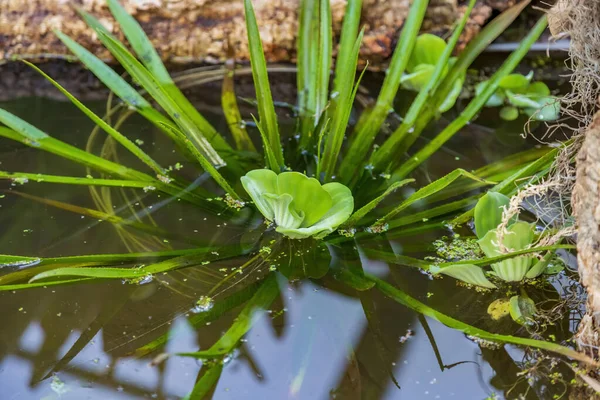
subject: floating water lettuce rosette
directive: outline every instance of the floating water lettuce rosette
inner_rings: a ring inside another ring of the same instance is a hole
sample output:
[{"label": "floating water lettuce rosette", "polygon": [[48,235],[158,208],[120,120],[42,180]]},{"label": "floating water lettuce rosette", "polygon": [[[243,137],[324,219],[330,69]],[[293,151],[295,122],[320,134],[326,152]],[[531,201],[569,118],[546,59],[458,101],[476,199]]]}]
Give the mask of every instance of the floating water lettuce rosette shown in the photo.
[{"label": "floating water lettuce rosette", "polygon": [[350,217],[354,208],[354,201],[351,190],[341,183],[333,182],[322,185],[317,179],[309,177],[301,173],[291,171],[278,174],[268,169],[257,169],[249,172],[241,178],[242,185],[251,198],[258,209],[267,220],[276,224],[276,231],[292,239],[302,239],[310,237],[320,239],[333,232]]}]

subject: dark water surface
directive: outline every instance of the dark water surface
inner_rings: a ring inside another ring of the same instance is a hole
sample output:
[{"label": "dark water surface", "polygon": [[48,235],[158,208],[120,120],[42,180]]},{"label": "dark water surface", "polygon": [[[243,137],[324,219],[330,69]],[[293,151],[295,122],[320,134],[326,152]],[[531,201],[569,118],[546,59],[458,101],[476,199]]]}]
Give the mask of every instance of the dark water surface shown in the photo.
[{"label": "dark water surface", "polygon": [[[562,381],[552,384],[546,375],[552,361],[541,361],[530,376],[517,376],[536,355],[513,346],[491,349],[442,324],[421,316],[375,291],[357,292],[343,287],[333,279],[290,282],[279,275],[280,295],[266,312],[257,313],[254,326],[226,364],[212,397],[218,399],[453,399],[461,400],[499,398],[550,399],[565,392],[564,381],[570,381],[569,370],[559,365],[554,370],[564,373]],[[214,321],[193,326],[195,302],[219,280],[214,270],[239,267],[245,260],[240,258],[203,267],[194,267],[159,276],[144,284],[108,281],[0,293],[0,399],[176,399],[185,396],[194,386],[202,363],[192,358],[172,357],[157,366],[150,363],[158,353],[190,352],[210,347],[228,329],[241,307]],[[43,257],[128,252],[114,226],[10,194],[0,199],[0,253]],[[509,334],[528,335],[523,328],[509,320],[494,323],[486,313],[488,303],[503,294],[483,294],[456,286],[454,279],[433,280],[416,270],[367,257],[359,246],[360,253],[349,251],[348,262],[361,262],[365,270],[386,279],[405,292],[434,308],[483,329]],[[416,174],[421,183],[438,178],[456,168],[473,169],[533,146],[520,138],[522,120],[508,124],[497,119],[497,110],[485,110],[480,118],[457,135]],[[186,241],[225,244],[244,238],[246,227],[232,223],[225,227],[219,219],[186,204],[148,193],[141,202],[133,200],[133,210],[150,210],[158,226],[182,235],[186,240],[148,241],[149,251],[191,247]],[[39,98],[22,98],[0,105],[57,138],[84,149],[92,124],[69,103]],[[85,176],[84,168],[55,156],[1,138],[0,143],[0,170],[40,173]],[[87,187],[29,182],[21,186],[1,180],[0,187],[91,208],[95,208]],[[131,138],[145,141],[141,147],[166,166],[182,161],[162,134],[137,118],[130,119],[123,130]],[[433,241],[450,232],[432,231],[415,235],[397,235],[372,246],[416,257],[431,255]],[[577,288],[564,276],[536,292],[538,297],[549,301]],[[251,284],[266,273],[255,268],[244,272],[236,284],[213,295],[215,301]],[[565,315],[541,334],[542,339],[554,335],[557,341],[570,337],[569,315]],[[172,334],[164,347],[147,356],[136,357],[135,350],[167,333]],[[204,109],[220,131],[226,131],[224,120]],[[140,164],[120,150],[120,161],[139,168]],[[116,189],[112,189],[116,209],[126,204]],[[194,179],[193,169],[184,163],[183,173]],[[101,114],[104,104],[92,103],[95,110]],[[3,267],[0,271],[13,271],[16,267]]]}]

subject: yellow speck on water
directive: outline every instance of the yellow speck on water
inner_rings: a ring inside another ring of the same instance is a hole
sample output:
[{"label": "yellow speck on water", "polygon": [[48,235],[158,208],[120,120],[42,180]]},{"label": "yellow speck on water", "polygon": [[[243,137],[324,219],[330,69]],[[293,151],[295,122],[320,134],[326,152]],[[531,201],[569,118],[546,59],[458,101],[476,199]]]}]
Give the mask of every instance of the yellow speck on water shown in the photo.
[{"label": "yellow speck on water", "polygon": [[490,316],[493,320],[498,320],[508,315],[510,311],[510,299],[506,298],[501,298],[503,299],[498,299],[492,302],[488,307],[487,311]]}]

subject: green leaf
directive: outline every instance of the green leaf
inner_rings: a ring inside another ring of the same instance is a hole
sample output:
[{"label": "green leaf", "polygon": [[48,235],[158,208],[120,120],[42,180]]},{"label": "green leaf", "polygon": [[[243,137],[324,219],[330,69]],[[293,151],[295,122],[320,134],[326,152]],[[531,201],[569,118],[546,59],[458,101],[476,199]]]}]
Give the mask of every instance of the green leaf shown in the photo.
[{"label": "green leaf", "polygon": [[306,228],[289,229],[285,229],[278,227],[277,231],[291,238],[300,239],[312,236],[317,239],[320,239],[335,231],[338,227],[348,219],[352,213],[354,206],[354,202],[352,192],[345,185],[335,182],[323,185],[323,189],[326,190],[331,197],[333,205],[327,212],[318,222],[311,226]]},{"label": "green leaf", "polygon": [[444,51],[446,47],[446,42],[441,38],[432,34],[426,33],[418,36],[406,66],[406,70],[411,73],[416,72],[419,66],[426,65],[435,66]]},{"label": "green leaf", "polygon": [[516,94],[509,90],[506,90],[505,92],[509,103],[516,107],[523,108],[531,108],[536,109],[540,108],[540,104],[536,101],[530,98],[524,94]]},{"label": "green leaf", "polygon": [[532,299],[531,299],[525,295],[518,295],[510,297],[510,306],[509,310],[511,316],[514,321],[522,325],[531,325],[534,321],[534,317],[537,311],[535,304]]},{"label": "green leaf", "polygon": [[547,97],[542,97],[537,99],[538,106],[535,108],[525,108],[525,113],[534,119],[540,121],[553,121],[557,120],[560,116],[560,112],[561,108],[560,101],[558,98],[551,96]]},{"label": "green leaf", "polygon": [[526,93],[529,96],[533,98],[540,97],[546,97],[551,95],[550,89],[548,87],[544,82],[535,82],[530,84],[527,88]]},{"label": "green leaf", "polygon": [[140,148],[134,143],[103,120],[73,96],[57,82],[33,64],[23,59],[23,62],[40,74],[51,83],[75,105],[79,109],[95,123],[124,147],[152,169],[154,170],[157,175],[167,176],[166,172],[162,167]]},{"label": "green leaf", "polygon": [[506,196],[497,192],[488,191],[485,195],[480,198],[475,207],[474,214],[474,223],[477,237],[481,239],[490,231],[496,229],[501,224],[504,207],[509,207],[510,199]]},{"label": "green leaf", "polygon": [[393,217],[417,201],[425,198],[443,189],[462,176],[483,183],[490,183],[462,169],[456,169],[450,173],[420,189],[405,200],[383,217],[378,220],[374,225],[377,226],[381,226],[388,222]]},{"label": "green leaf", "polygon": [[371,211],[383,200],[389,195],[396,191],[397,189],[406,185],[407,184],[414,182],[414,179],[407,179],[402,181],[394,183],[387,188],[384,193],[377,197],[361,208],[353,213],[351,217],[345,222],[343,226],[344,228],[351,227],[355,225]]},{"label": "green leaf", "polygon": [[329,113],[332,120],[331,128],[326,136],[323,154],[319,159],[318,168],[318,175],[321,180],[329,181],[334,174],[335,169],[346,132],[355,97],[366,68],[361,73],[356,83],[354,83],[354,79],[356,72],[359,52],[364,32],[364,28],[360,33],[354,44],[351,62],[343,68],[339,67],[341,75],[338,78],[338,82],[345,82],[345,85],[337,95],[334,111]]},{"label": "green leaf", "polygon": [[[433,68],[418,66],[414,73],[412,85],[420,92],[417,98],[413,101],[402,122],[378,150],[372,153],[370,162],[376,170],[389,170],[389,164],[394,162],[398,154],[403,154],[412,144],[420,133],[422,127],[415,127],[415,123],[419,120],[432,94],[448,70],[448,66],[457,62],[450,57],[468,20],[470,14],[475,4],[475,0],[470,0],[448,43],[442,49]],[[458,75],[452,86],[452,91],[448,93],[436,112],[441,109],[451,107],[456,99],[451,96],[459,96],[461,89],[456,85],[459,80],[461,87],[465,77],[464,73]]]},{"label": "green leaf", "polygon": [[[518,251],[526,249],[532,244],[534,236],[534,225],[521,221],[513,224],[507,228],[507,232],[503,236],[502,243],[505,248],[510,252]],[[522,256],[518,256],[490,265],[500,279],[510,282],[515,282],[523,280],[533,261],[532,257]],[[479,245],[487,257],[495,257],[503,254],[500,249],[497,230],[490,230],[483,238],[478,241]]]},{"label": "green leaf", "polygon": [[505,298],[501,298],[493,301],[488,307],[487,312],[493,320],[499,320],[504,317],[509,315],[510,311],[510,299]]},{"label": "green leaf", "polygon": [[193,390],[186,396],[182,400],[197,400],[203,399],[209,394],[211,390],[217,383],[221,376],[223,368],[223,364],[218,362],[209,365],[206,372],[202,376],[195,384]]},{"label": "green leaf", "polygon": [[[485,103],[485,107],[498,107],[503,105],[505,101],[506,97],[503,90],[497,89],[489,98]],[[475,87],[475,95],[477,96],[481,94],[486,88],[490,81],[486,80],[478,83]]]},{"label": "green leaf", "polygon": [[469,335],[483,339],[503,343],[509,343],[517,345],[526,346],[549,351],[559,354],[593,365],[597,365],[597,362],[587,356],[567,347],[556,344],[551,342],[489,332],[455,319],[440,312],[413,298],[404,292],[394,287],[390,284],[380,279],[370,275],[366,275],[364,279],[372,281],[376,283],[376,287],[385,295],[397,302],[421,314],[437,320],[445,325]]},{"label": "green leaf", "polygon": [[554,255],[554,252],[550,251],[540,260],[534,259],[533,264],[527,273],[525,277],[528,279],[533,279],[546,272],[548,266]]},{"label": "green leaf", "polygon": [[342,182],[348,182],[356,176],[357,166],[361,165],[370,149],[375,138],[393,105],[400,83],[403,74],[415,44],[428,4],[428,0],[415,0],[411,6],[396,47],[381,89],[373,109],[365,115],[366,120],[356,123],[361,128],[353,133],[348,151],[340,166],[339,174]]},{"label": "green leaf", "polygon": [[256,312],[260,310],[266,310],[280,293],[275,274],[270,274],[263,282],[258,290],[240,313],[231,327],[219,339],[219,340],[208,349],[204,351],[185,353],[178,353],[176,355],[203,359],[206,358],[215,358],[215,356],[222,356],[230,353],[252,326]]},{"label": "green leaf", "polygon": [[465,76],[463,76],[456,80],[451,90],[448,94],[445,101],[439,106],[438,110],[441,114],[451,109],[454,105],[462,92],[463,84],[464,86]]},{"label": "green leaf", "polygon": [[512,53],[492,77],[482,93],[474,98],[457,118],[425,146],[394,172],[393,176],[395,180],[403,179],[418,166],[425,161],[470,121],[471,121],[486,103],[488,99],[496,92],[499,81],[511,71],[515,68],[527,53],[532,44],[536,41],[547,26],[547,21],[546,16],[543,16],[530,31],[526,38],[521,41],[519,48]]},{"label": "green leaf", "polygon": [[404,75],[401,80],[401,85],[405,88],[409,90],[416,91],[420,91],[427,83],[431,78],[433,74],[435,69],[435,65],[423,64],[419,64],[414,68],[414,72]]},{"label": "green leaf", "polygon": [[271,168],[278,167],[277,173],[285,167],[278,125],[270,88],[265,58],[255,15],[251,0],[244,0],[247,31],[253,79],[257,98],[259,117],[259,122],[269,141],[270,148],[277,162],[277,166],[271,166]]},{"label": "green leaf", "polygon": [[519,116],[519,110],[515,107],[510,106],[506,106],[501,108],[499,114],[500,118],[506,121],[512,121],[516,120]]},{"label": "green leaf", "polygon": [[256,169],[248,172],[241,180],[243,187],[250,196],[256,206],[266,219],[270,221],[274,221],[274,212],[270,205],[270,201],[263,197],[264,193],[278,194],[277,183],[277,174],[271,170],[265,169]]},{"label": "green leaf", "polygon": [[435,274],[444,274],[464,282],[474,285],[492,289],[497,288],[494,284],[488,280],[482,268],[472,264],[457,264],[449,267],[439,269],[436,271],[430,269],[431,272]]},{"label": "green leaf", "polygon": [[256,152],[256,149],[245,127],[241,116],[236,97],[234,87],[234,77],[235,63],[233,58],[226,63],[227,71],[223,79],[221,98],[221,103],[224,115],[227,121],[231,133],[235,142],[237,150]]},{"label": "green leaf", "polygon": [[[169,95],[189,117],[216,150],[220,152],[232,150],[231,148],[215,129],[196,109],[174,83],[162,61],[158,53],[138,22],[121,6],[118,0],[106,0],[111,12],[117,21],[136,55]],[[89,24],[92,20],[88,15],[86,19]],[[93,29],[99,28],[97,24],[93,23]]]},{"label": "green leaf", "polygon": [[332,206],[332,198],[325,188],[321,186],[320,182],[314,178],[310,178],[303,174],[296,172],[283,172],[277,176],[278,194],[289,194],[293,199],[295,209],[305,217],[301,227],[307,227],[311,226],[321,219]]},{"label": "green leaf", "polygon": [[529,85],[532,76],[526,76],[519,74],[510,74],[500,79],[498,85],[500,88],[514,91],[517,90],[522,90],[526,89]]}]

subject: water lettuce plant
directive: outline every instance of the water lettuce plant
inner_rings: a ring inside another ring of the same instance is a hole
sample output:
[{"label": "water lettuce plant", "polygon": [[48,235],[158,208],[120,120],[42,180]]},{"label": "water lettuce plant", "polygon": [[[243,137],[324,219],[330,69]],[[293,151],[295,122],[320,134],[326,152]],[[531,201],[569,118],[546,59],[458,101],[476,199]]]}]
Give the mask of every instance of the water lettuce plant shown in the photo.
[{"label": "water lettuce plant", "polygon": [[[326,0],[301,1],[298,48],[296,119],[292,129],[282,129],[271,90],[270,77],[251,0],[244,1],[251,66],[244,71],[252,74],[256,97],[254,114],[243,117],[236,100],[232,67],[204,72],[223,80],[221,103],[231,138],[221,132],[187,99],[177,84],[187,83],[190,75],[172,78],[140,25],[116,0],[106,0],[130,46],[126,46],[90,13],[78,11],[138,88],[64,33],[56,30],[55,35],[111,90],[106,115],[98,116],[45,73],[30,63],[95,124],[85,150],[57,139],[10,112],[0,109],[0,136],[58,156],[81,166],[81,176],[0,171],[0,178],[19,182],[88,186],[95,209],[28,193],[27,186],[10,187],[8,194],[111,224],[129,253],[51,257],[1,255],[0,262],[9,272],[0,275],[0,292],[116,279],[136,285],[170,276],[175,270],[198,274],[203,310],[189,321],[198,328],[235,309],[238,317],[212,347],[178,355],[212,361],[204,364],[189,398],[202,398],[217,383],[225,360],[252,326],[254,313],[268,308],[280,295],[279,280],[306,278],[332,280],[357,296],[367,290],[377,290],[395,302],[475,337],[550,350],[585,362],[589,359],[556,343],[488,332],[445,315],[389,283],[364,272],[361,262],[373,247],[385,247],[380,260],[390,259],[390,266],[415,266],[428,270],[428,263],[397,255],[389,248],[398,237],[442,230],[453,216],[456,224],[469,218],[483,186],[494,185],[492,191],[509,195],[522,186],[545,177],[558,149],[543,148],[516,155],[471,172],[459,168],[411,192],[397,190],[416,181],[408,177],[476,116],[546,28],[546,17],[542,18],[454,120],[419,148],[416,141],[426,128],[435,128],[439,114],[453,105],[459,85],[471,63],[516,18],[529,1],[522,2],[496,17],[454,60],[451,56],[476,1],[470,0],[446,45],[428,35],[418,36],[429,1],[413,0],[377,100],[353,124],[350,115],[358,110],[354,102],[362,75],[357,69],[363,33],[360,29],[361,0],[348,0],[333,77],[330,82],[333,48],[330,2]],[[540,270],[531,257],[518,253],[505,254],[495,246],[498,206],[490,223],[476,208],[476,223],[482,249],[495,259],[492,268],[500,279],[517,280]],[[122,133],[124,121],[135,114],[145,119],[170,141],[182,159],[173,168],[147,154],[139,144]],[[195,228],[216,232],[214,238],[204,240],[160,227],[152,215],[173,200],[213,220]],[[402,81],[419,92],[398,126],[386,137],[383,132]],[[516,222],[509,227],[514,234],[504,235],[503,244],[511,249],[527,251],[533,237],[528,223]],[[481,286],[493,287],[480,267],[440,266],[442,272]],[[147,354],[164,348],[168,334],[141,345],[136,354]],[[189,291],[189,282],[168,281],[170,290]],[[138,162],[136,168],[121,163],[123,149]],[[150,198],[158,199],[157,207],[133,208]],[[489,193],[482,204],[490,203],[496,196]],[[220,235],[226,227],[237,233]],[[426,201],[428,209],[414,211]],[[224,263],[235,264],[234,269],[221,267]],[[80,350],[78,342],[68,354]],[[432,42],[436,52],[427,53]],[[99,156],[91,151],[100,146]],[[66,365],[67,357],[57,365]]]},{"label": "water lettuce plant", "polygon": [[[414,47],[406,67],[407,73],[403,75],[400,82],[403,87],[409,90],[419,92],[427,85],[435,71],[439,60],[442,59],[445,51],[448,46],[443,39],[433,34],[425,33],[417,37]],[[452,108],[461,92],[466,76],[466,72],[462,72],[454,81],[445,101],[438,108],[439,112],[445,112]],[[442,77],[445,77],[456,61],[458,57],[451,57],[447,59],[447,64],[442,71]]]},{"label": "water lettuce plant", "polygon": [[[514,74],[510,74],[502,78],[495,93],[487,100],[485,107],[501,107],[499,116],[503,119],[509,121],[516,120],[521,112],[534,120],[541,121],[556,121],[560,116],[560,101],[554,96],[552,96],[550,90],[546,84],[540,81],[532,82],[533,74],[532,70],[528,75]],[[488,81],[482,81],[475,87],[475,94],[480,93],[486,85]]]},{"label": "water lettuce plant", "polygon": [[297,172],[283,172],[279,174],[267,169],[258,169],[249,172],[241,178],[242,184],[258,209],[268,221],[274,221],[277,225],[276,231],[292,239],[301,239],[313,236],[320,239],[331,233],[349,218],[352,213],[354,206],[352,192],[345,185],[335,182],[331,182],[323,185],[316,179]]},{"label": "water lettuce plant", "polygon": [[[535,224],[513,219],[507,224],[504,232],[500,232],[504,208],[508,207],[510,199],[506,196],[497,192],[487,192],[476,204],[474,216],[474,223],[479,246],[487,258],[500,257],[508,252],[518,252],[531,248],[535,238]],[[481,266],[465,263],[458,263],[438,269],[436,273],[447,275],[470,284],[491,289],[498,287],[485,276],[491,276],[506,282],[519,282],[525,279],[533,279],[544,273],[549,264],[551,253],[540,260],[532,256],[524,255],[502,260],[498,262],[490,263],[491,271],[486,272]]]}]

